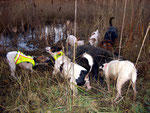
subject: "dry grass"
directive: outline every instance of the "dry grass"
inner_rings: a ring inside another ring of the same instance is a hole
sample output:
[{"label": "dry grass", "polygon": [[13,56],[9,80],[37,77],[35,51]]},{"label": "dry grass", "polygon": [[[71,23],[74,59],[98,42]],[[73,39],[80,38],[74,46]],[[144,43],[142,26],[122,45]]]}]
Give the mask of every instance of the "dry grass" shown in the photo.
[{"label": "dry grass", "polygon": [[[80,92],[77,96],[73,98],[69,87],[66,81],[58,75],[54,76],[51,75],[51,68],[46,70],[37,69],[37,73],[31,73],[27,71],[21,70],[23,71],[18,70],[17,73],[19,80],[17,81],[13,80],[10,76],[10,72],[8,66],[1,57],[0,60],[1,63],[0,68],[0,111],[4,112],[21,113],[28,112],[33,113],[66,112],[78,112],[82,113],[89,112],[136,112],[146,112],[150,111],[150,82],[149,84],[150,76],[150,66],[149,62],[150,62],[149,56],[150,52],[150,40],[147,38],[140,57],[137,67],[138,71],[137,90],[138,90],[137,99],[135,103],[132,102],[133,94],[132,88],[130,89],[128,94],[126,97],[127,85],[126,84],[123,90],[123,94],[124,98],[119,104],[115,105],[111,102],[115,96],[116,92],[115,88],[115,84],[113,81],[111,86],[112,92],[108,95],[106,85],[105,83],[103,87],[98,83],[92,83],[93,90],[87,92],[80,87]],[[29,2],[29,0],[17,1],[12,0],[10,1],[0,1],[0,32],[7,35],[12,33],[12,28],[17,27],[18,29],[17,33],[24,32],[27,28],[27,32],[30,28],[37,29],[40,34],[41,30],[41,27],[45,25],[50,24],[56,25],[59,23],[65,23],[67,19],[73,21],[74,17],[74,4],[73,0],[43,0],[45,1],[39,0],[33,1],[34,3]],[[116,0],[104,0],[100,1],[96,0],[79,0],[78,3],[77,26],[77,36],[83,39],[87,40],[93,30],[99,29],[101,34],[102,39],[109,25],[108,21],[111,16],[116,17],[112,24],[118,28],[119,33],[121,33],[122,24],[123,18],[124,5],[124,1]],[[135,63],[147,28],[150,18],[149,8],[150,0],[128,0],[124,26],[121,53],[125,58]],[[40,37],[36,37],[36,39],[32,39],[30,42],[35,44],[39,48],[45,47],[45,42],[40,40]],[[30,54],[37,55],[43,54],[40,48],[39,51],[34,52]],[[4,46],[3,50],[10,49],[9,47],[5,48]]]},{"label": "dry grass", "polygon": [[107,91],[106,85],[105,83],[103,87],[98,83],[96,83],[92,82],[92,90],[87,92],[84,88],[79,88],[79,93],[80,94],[76,95],[73,99],[71,91],[66,80],[65,80],[58,75],[53,76],[51,75],[51,71],[46,70],[41,72],[37,68],[37,73],[32,73],[32,74],[28,71],[26,71],[18,69],[17,73],[16,73],[19,79],[19,80],[15,81],[14,79],[10,78],[10,72],[5,70],[8,70],[8,66],[2,61],[0,62],[2,62],[0,74],[0,88],[1,92],[0,97],[0,110],[4,112],[21,113],[27,112],[34,113],[41,113],[39,112],[45,113],[49,111],[52,112],[82,112],[80,113],[89,112],[148,112],[149,108],[149,96],[150,92],[149,89],[149,85],[150,85],[148,81],[141,77],[138,77],[137,86],[138,92],[137,99],[135,103],[133,101],[133,92],[130,88],[129,93],[127,97],[125,96],[126,94],[128,83],[124,86],[123,91],[123,99],[120,103],[116,105],[112,104],[112,100],[115,98],[116,92],[115,88],[115,84],[116,83],[112,82],[111,87],[111,91],[110,95]]}]

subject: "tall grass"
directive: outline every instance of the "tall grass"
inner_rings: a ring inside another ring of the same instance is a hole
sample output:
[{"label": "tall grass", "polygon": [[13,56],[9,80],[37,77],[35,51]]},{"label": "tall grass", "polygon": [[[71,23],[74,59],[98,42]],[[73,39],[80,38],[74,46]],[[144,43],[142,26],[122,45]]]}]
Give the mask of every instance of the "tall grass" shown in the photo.
[{"label": "tall grass", "polygon": [[[137,67],[138,71],[137,90],[138,90],[137,99],[135,103],[132,102],[133,92],[134,91],[130,90],[128,96],[122,100],[119,104],[113,106],[112,101],[116,95],[115,84],[113,81],[111,86],[112,92],[109,94],[105,83],[103,87],[98,83],[91,83],[93,87],[91,91],[87,91],[83,88],[79,88],[79,93],[76,97],[72,98],[72,93],[68,85],[68,81],[64,80],[59,74],[55,76],[51,74],[53,68],[48,68],[51,70],[46,70],[36,69],[37,73],[31,73],[28,71],[18,69],[16,74],[20,80],[16,81],[10,77],[10,73],[9,68],[4,59],[0,58],[1,65],[0,66],[0,111],[4,112],[21,113],[27,112],[34,113],[67,112],[78,112],[82,113],[89,112],[136,112],[146,112],[150,111],[150,101],[149,97],[150,93],[149,89],[150,71],[149,57],[150,51],[150,40],[147,38],[143,47],[141,55],[139,59]],[[29,31],[29,29],[37,29],[38,33],[41,34],[41,28],[47,24],[54,25],[54,26],[60,23],[66,23],[67,20],[74,21],[74,0],[34,0],[30,1],[26,0],[18,1],[13,0],[9,1],[0,1],[0,33],[6,34],[10,34],[14,32],[12,28],[17,27],[17,31],[16,35],[23,32],[25,33]],[[117,27],[120,35],[123,21],[124,1],[118,0],[100,0],[102,1],[94,0],[78,0],[77,25],[77,36],[86,41],[86,42],[92,31],[99,29],[101,34],[100,35],[103,40],[104,34],[109,26],[109,18],[114,15],[115,19],[112,24]],[[121,55],[127,59],[135,63],[150,19],[150,13],[149,0],[128,0],[127,2],[126,13],[124,23],[124,28],[122,36],[122,42]],[[35,44],[40,45],[41,48],[45,47],[44,41],[38,37],[33,40]],[[128,84],[123,87],[123,96],[125,96],[127,89]],[[33,55],[37,55],[43,54],[41,50],[32,53]],[[7,48],[3,48],[5,52]]]},{"label": "tall grass", "polygon": [[[72,93],[68,85],[68,82],[62,78],[58,75],[52,76],[50,71],[40,72],[31,74],[30,72],[22,70],[22,71],[18,70],[17,72],[17,76],[19,79],[18,81],[14,81],[14,80],[9,78],[9,73],[6,73],[6,77],[2,72],[0,72],[1,78],[1,88],[0,86],[1,94],[0,99],[1,101],[0,108],[2,112],[22,113],[26,112],[33,113],[62,112],[64,113],[69,112],[82,112],[80,113],[89,112],[146,112],[149,110],[149,103],[148,105],[149,99],[149,92],[150,91],[146,90],[145,94],[142,89],[142,88],[146,89],[149,88],[149,82],[144,82],[147,83],[143,86],[143,82],[145,81],[141,79],[137,81],[138,88],[142,90],[138,92],[136,104],[134,104],[132,99],[133,97],[133,91],[131,90],[129,91],[129,95],[118,104],[113,106],[112,101],[115,97],[116,93],[115,89],[113,85],[111,85],[112,93],[108,94],[106,86],[105,84],[103,89],[99,83],[96,83],[98,84],[92,83],[93,90],[87,92],[84,88],[79,88],[79,94],[74,97],[74,100],[72,100]],[[126,91],[127,87],[123,88],[123,96],[125,95]],[[7,67],[5,63],[2,68]],[[144,107],[145,105],[148,106],[148,107]],[[74,103],[71,102],[74,101]]]}]

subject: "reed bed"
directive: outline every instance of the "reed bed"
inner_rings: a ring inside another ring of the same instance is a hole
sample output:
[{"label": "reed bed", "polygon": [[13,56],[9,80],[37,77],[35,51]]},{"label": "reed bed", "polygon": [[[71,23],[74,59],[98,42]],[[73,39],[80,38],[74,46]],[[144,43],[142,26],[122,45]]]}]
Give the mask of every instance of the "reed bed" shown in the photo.
[{"label": "reed bed", "polygon": [[[92,91],[86,91],[83,87],[79,87],[79,94],[72,98],[72,93],[68,85],[68,81],[64,80],[60,75],[52,75],[52,67],[37,69],[34,74],[29,71],[18,69],[16,74],[19,79],[16,81],[10,77],[9,67],[4,59],[0,57],[0,105],[0,112],[9,113],[54,113],[59,112],[64,113],[81,112],[79,113],[92,112],[122,112],[135,113],[140,112],[142,113],[150,111],[150,69],[150,61],[149,57],[150,53],[150,46],[149,33],[148,33],[139,58],[137,64],[138,75],[137,84],[137,90],[138,92],[136,101],[133,103],[133,91],[129,88],[128,94],[126,97],[127,85],[124,86],[123,91],[123,99],[116,105],[112,104],[112,101],[116,95],[115,84],[112,80],[111,87],[111,91],[110,95],[107,91],[106,82],[102,87],[98,81],[98,83],[92,82]],[[109,18],[112,16],[116,17],[112,24],[118,28],[119,36],[122,37],[120,54],[132,62],[136,63],[137,58],[146,32],[150,18],[149,6],[150,2],[149,0],[126,0],[126,11],[124,12],[125,1],[115,0],[100,0],[102,1],[95,0],[78,0],[77,13],[77,37],[79,37],[87,42],[90,35],[94,30],[99,29],[101,37],[103,40],[104,34],[109,26]],[[0,42],[0,54],[4,54],[9,50],[15,50],[17,45],[18,34],[21,33],[26,36],[30,30],[36,34],[41,34],[43,26],[50,25],[56,26],[61,23],[65,25],[67,20],[74,22],[74,0],[24,0],[20,1],[15,0],[7,1],[0,1],[0,34],[7,36],[11,36],[13,45],[4,47]],[[47,43],[38,35],[35,36],[28,42],[39,48],[35,51],[22,51],[35,55],[39,55],[43,54],[47,56],[49,55],[43,52],[43,48],[47,45],[51,46],[53,43]],[[49,40],[53,40],[53,36],[49,36]],[[16,28],[18,32],[14,32]]]}]

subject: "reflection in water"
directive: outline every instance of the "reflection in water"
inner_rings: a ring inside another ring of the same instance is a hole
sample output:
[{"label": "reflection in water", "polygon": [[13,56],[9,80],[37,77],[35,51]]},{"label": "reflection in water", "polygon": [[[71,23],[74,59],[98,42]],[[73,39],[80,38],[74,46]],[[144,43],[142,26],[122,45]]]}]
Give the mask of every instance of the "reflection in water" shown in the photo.
[{"label": "reflection in water", "polygon": [[59,26],[54,28],[55,34],[55,39],[54,43],[56,43],[61,39],[63,39],[64,31],[66,30],[64,30],[65,28],[66,27],[60,24],[59,25]]},{"label": "reflection in water", "polygon": [[[52,26],[48,25],[43,27],[44,28],[33,30],[30,29],[28,32],[24,33],[18,33],[14,35],[11,35],[15,33],[13,33],[6,36],[3,34],[1,34],[0,39],[0,46],[7,47],[7,49],[10,48],[23,49],[28,51],[32,51],[38,49],[40,46],[40,44],[43,44],[44,40],[47,45],[51,43],[56,43],[61,39],[65,38],[66,36],[65,31],[65,27],[66,29],[65,25],[59,24],[56,26]],[[14,47],[14,44],[15,42],[17,47]]]}]

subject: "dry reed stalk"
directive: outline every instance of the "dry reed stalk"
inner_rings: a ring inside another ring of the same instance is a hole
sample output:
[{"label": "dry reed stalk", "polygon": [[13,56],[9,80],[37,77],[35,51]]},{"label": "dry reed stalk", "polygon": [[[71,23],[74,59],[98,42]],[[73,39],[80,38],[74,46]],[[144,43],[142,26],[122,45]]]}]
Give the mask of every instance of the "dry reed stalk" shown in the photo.
[{"label": "dry reed stalk", "polygon": [[[118,1],[116,0],[115,3],[115,13],[114,11],[115,15],[114,13],[116,19],[118,11],[117,8],[118,10]],[[116,25],[116,21],[115,19],[115,23]]]},{"label": "dry reed stalk", "polygon": [[135,22],[134,24],[133,18],[135,17],[134,10],[135,9],[134,5],[134,1],[131,1],[131,5],[132,9],[131,8],[131,13],[130,26],[130,32],[128,33],[130,33],[128,41],[128,42],[127,46],[128,44],[130,47],[130,45],[133,40],[133,29]]},{"label": "dry reed stalk", "polygon": [[137,66],[137,63],[141,54],[144,44],[148,34],[150,27],[150,23],[149,21],[149,26],[148,27],[145,35],[140,49],[138,56],[136,61],[135,66]]},{"label": "dry reed stalk", "polygon": [[125,18],[126,14],[127,1],[128,0],[125,0],[124,9],[123,19],[122,26],[120,39],[119,48],[119,53],[118,58],[119,58],[121,50],[122,42],[122,38],[124,27]]},{"label": "dry reed stalk", "polygon": [[75,0],[75,9],[74,22],[74,36],[76,36],[77,24],[77,0]]},{"label": "dry reed stalk", "polygon": [[21,12],[24,8],[23,6],[21,9],[17,10],[18,11],[14,14],[16,15],[13,15],[13,17],[9,23],[8,21],[8,23],[4,28],[1,34],[5,32],[8,27],[13,23],[19,14],[20,12],[21,14]]},{"label": "dry reed stalk", "polygon": [[[149,24],[147,28],[147,30],[142,43],[138,56],[136,61],[135,66],[136,67],[140,56],[144,45],[146,39],[150,28],[150,21]],[[132,82],[131,83],[131,79],[130,81],[126,95],[126,97],[127,97],[129,90],[130,87]]]},{"label": "dry reed stalk", "polygon": [[[74,22],[74,36],[76,36],[77,22],[77,0],[75,0],[75,9]],[[75,42],[73,49],[73,62],[75,62],[75,54],[76,44]],[[73,92],[72,103],[74,106],[74,102],[75,98],[74,100],[75,94],[74,90]],[[73,70],[73,76],[75,81],[75,74],[74,76],[75,72],[74,74],[74,67]],[[76,84],[72,84],[74,85]],[[75,86],[75,87],[76,87],[77,86]]]},{"label": "dry reed stalk", "polygon": [[[128,47],[130,47],[131,43],[133,43],[133,40],[135,40],[133,39],[134,34],[136,32],[137,29],[136,28],[138,28],[138,26],[140,22],[140,19],[138,19],[139,20],[134,22],[134,19],[133,18],[135,17],[135,13],[134,13],[134,10],[135,8],[134,5],[130,6],[133,7],[131,12],[131,20],[130,20],[130,35],[129,35],[129,38],[127,43]],[[139,8],[140,9],[140,11],[139,10],[138,17],[140,18],[142,14],[142,12],[144,8],[145,0],[143,1],[143,3],[141,3],[141,8]],[[134,2],[131,3],[131,4],[134,4]],[[132,15],[134,15],[132,16]],[[134,26],[136,26],[134,27]],[[140,7],[140,6],[139,6]],[[136,23],[136,24],[135,24]],[[135,28],[135,29],[134,29]]]}]

